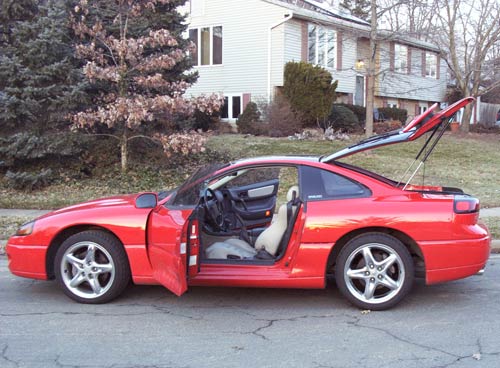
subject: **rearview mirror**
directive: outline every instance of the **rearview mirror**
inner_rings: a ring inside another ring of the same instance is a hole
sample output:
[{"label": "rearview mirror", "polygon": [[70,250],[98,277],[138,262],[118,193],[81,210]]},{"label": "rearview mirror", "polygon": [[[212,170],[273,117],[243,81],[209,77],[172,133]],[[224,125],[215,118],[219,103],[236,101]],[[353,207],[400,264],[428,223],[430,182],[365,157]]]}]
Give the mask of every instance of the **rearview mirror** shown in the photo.
[{"label": "rearview mirror", "polygon": [[155,208],[157,204],[157,195],[153,193],[143,193],[136,198],[135,202],[135,206],[138,208]]}]

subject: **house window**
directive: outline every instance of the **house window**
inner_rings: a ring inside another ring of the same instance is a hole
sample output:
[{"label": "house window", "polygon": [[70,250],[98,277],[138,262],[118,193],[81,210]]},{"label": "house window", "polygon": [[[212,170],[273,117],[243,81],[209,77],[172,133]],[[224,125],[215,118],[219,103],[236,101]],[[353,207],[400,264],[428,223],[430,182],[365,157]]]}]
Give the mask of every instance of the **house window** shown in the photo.
[{"label": "house window", "polygon": [[233,95],[225,95],[224,100],[224,104],[221,110],[221,119],[228,119],[233,120],[238,118],[242,111],[242,104],[243,100],[241,94],[237,94]]},{"label": "house window", "polygon": [[432,53],[426,52],[425,59],[425,69],[426,67],[425,73],[426,77],[433,78],[437,78],[437,55]]},{"label": "house window", "polygon": [[222,54],[223,32],[222,26],[214,26],[212,27],[205,27],[189,29],[189,39],[196,45],[196,51],[191,55],[192,61],[194,66],[203,65],[218,65],[222,64]]},{"label": "house window", "polygon": [[318,65],[327,68],[335,68],[335,61],[336,33],[334,30],[311,24],[308,25],[308,59],[309,63]]},{"label": "house window", "polygon": [[419,107],[418,105],[419,109],[419,114],[421,114],[425,112],[426,110],[427,112],[428,107],[428,103],[426,102],[419,102]]},{"label": "house window", "polygon": [[394,49],[394,67],[396,72],[403,73],[407,73],[408,71],[408,47],[404,45],[399,44],[395,44]]},{"label": "house window", "polygon": [[392,108],[398,108],[398,100],[390,99],[388,100],[387,101],[387,107]]}]

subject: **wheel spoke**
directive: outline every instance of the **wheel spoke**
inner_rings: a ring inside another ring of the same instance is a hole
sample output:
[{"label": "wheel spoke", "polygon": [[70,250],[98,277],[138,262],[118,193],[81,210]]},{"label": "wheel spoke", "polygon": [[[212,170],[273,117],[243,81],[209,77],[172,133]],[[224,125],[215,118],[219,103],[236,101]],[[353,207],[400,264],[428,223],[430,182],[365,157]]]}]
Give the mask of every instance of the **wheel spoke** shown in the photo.
[{"label": "wheel spoke", "polygon": [[389,256],[379,263],[379,265],[383,267],[384,270],[386,270],[392,266],[397,260],[397,259],[396,255],[392,254],[389,255]]},{"label": "wheel spoke", "polygon": [[352,279],[365,279],[370,276],[365,275],[367,274],[365,273],[368,272],[368,268],[366,266],[365,268],[359,269],[349,269],[347,272],[347,276]]},{"label": "wheel spoke", "polygon": [[398,288],[399,286],[399,282],[394,280],[390,277],[388,275],[384,275],[384,277],[380,280],[379,281],[380,284],[392,290],[394,290]]},{"label": "wheel spoke", "polygon": [[376,260],[375,260],[371,251],[371,248],[367,247],[363,248],[363,257],[365,261],[366,266],[369,267],[370,265],[374,265],[376,264]]},{"label": "wheel spoke", "polygon": [[107,273],[112,272],[113,268],[114,267],[110,264],[96,264],[95,266],[97,270],[94,272],[97,274]]},{"label": "wheel spoke", "polygon": [[69,285],[72,287],[76,287],[86,280],[85,276],[83,275],[84,274],[79,272],[70,280]]},{"label": "wheel spoke", "polygon": [[373,298],[376,287],[376,283],[371,281],[367,280],[365,285],[364,296],[366,300],[369,300]]},{"label": "wheel spoke", "polygon": [[92,277],[94,278],[89,278],[88,281],[92,289],[95,294],[100,294],[102,290],[102,288],[99,282],[97,277]]},{"label": "wheel spoke", "polygon": [[94,244],[89,244],[87,248],[87,253],[85,257],[85,263],[91,263],[95,262],[95,251],[96,249]]},{"label": "wheel spoke", "polygon": [[82,268],[84,262],[83,260],[76,257],[72,254],[66,254],[65,259],[70,264],[78,269]]}]

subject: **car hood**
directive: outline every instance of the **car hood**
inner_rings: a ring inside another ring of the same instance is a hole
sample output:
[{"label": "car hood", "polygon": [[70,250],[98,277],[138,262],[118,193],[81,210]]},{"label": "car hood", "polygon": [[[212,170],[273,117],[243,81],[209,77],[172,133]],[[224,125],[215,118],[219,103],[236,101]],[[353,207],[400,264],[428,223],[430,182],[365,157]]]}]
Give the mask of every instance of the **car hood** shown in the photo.
[{"label": "car hood", "polygon": [[135,206],[135,200],[139,194],[127,194],[129,195],[124,195],[108,197],[89,201],[77,204],[59,209],[48,213],[39,218],[44,218],[50,216],[57,215],[70,212],[95,209],[97,208],[112,207]]},{"label": "car hood", "polygon": [[399,143],[412,141],[430,131],[436,131],[439,127],[446,128],[457,111],[474,101],[475,98],[469,97],[461,100],[438,112],[433,113],[439,104],[435,104],[422,114],[416,117],[402,129],[397,130],[365,139],[353,145],[327,156],[322,156],[320,159],[321,162],[332,162],[336,160],[356,153],[383,146]]}]

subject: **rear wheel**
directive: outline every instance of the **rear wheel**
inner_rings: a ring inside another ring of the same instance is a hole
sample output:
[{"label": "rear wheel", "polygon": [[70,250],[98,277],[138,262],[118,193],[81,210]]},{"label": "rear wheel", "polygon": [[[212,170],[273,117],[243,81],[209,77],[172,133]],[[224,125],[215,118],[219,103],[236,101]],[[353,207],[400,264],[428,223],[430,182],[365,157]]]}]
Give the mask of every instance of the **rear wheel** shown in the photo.
[{"label": "rear wheel", "polygon": [[335,270],[335,276],[337,285],[342,294],[353,304],[363,309],[380,310],[391,308],[402,300],[408,293],[412,286],[414,278],[414,267],[410,253],[400,240],[388,235],[380,233],[368,233],[356,237],[349,241],[339,254]]},{"label": "rear wheel", "polygon": [[130,272],[128,260],[121,243],[113,236],[101,231],[90,230],[73,235],[64,241],[57,252],[55,260],[55,270],[56,278],[67,296],[81,303],[96,304],[108,302],[120,295],[128,284],[130,279]]}]

